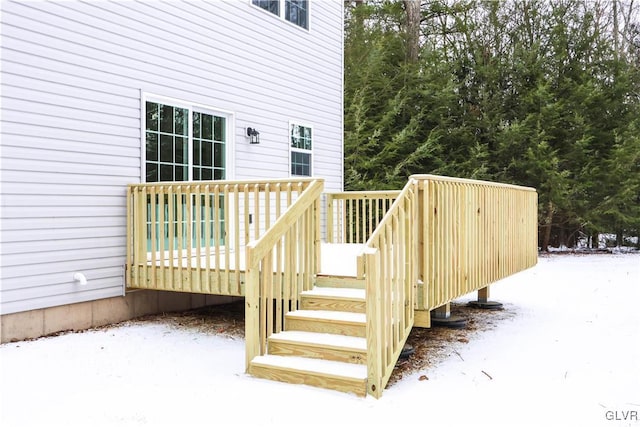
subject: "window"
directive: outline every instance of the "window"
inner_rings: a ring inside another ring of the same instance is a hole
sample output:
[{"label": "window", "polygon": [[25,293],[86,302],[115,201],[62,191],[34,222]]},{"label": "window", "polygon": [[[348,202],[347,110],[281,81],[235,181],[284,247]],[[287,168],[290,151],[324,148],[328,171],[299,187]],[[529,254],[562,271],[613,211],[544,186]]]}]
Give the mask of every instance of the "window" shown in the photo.
[{"label": "window", "polygon": [[252,0],[252,3],[257,6],[270,12],[278,16],[280,16],[280,0]]},{"label": "window", "polygon": [[226,175],[227,125],[228,121],[226,115],[187,105],[178,105],[147,100],[145,104],[145,182],[200,180],[223,180]]},{"label": "window", "polygon": [[303,28],[308,29],[308,4],[307,0],[285,0],[285,18],[286,20]]},{"label": "window", "polygon": [[[309,4],[308,0],[252,0],[252,4],[265,10],[294,24],[308,30]],[[282,14],[281,10],[284,10],[284,14]]]},{"label": "window", "polygon": [[[145,155],[144,164],[145,182],[207,180],[222,180],[226,178],[227,135],[231,119],[230,114],[217,112],[212,109],[196,106],[179,101],[169,101],[149,98],[144,100],[144,133]],[[191,219],[186,208],[186,196],[173,195],[173,201],[169,202],[169,195],[155,195],[156,199],[152,204],[150,195],[147,207],[147,249],[163,247],[170,251],[186,247],[189,228],[195,234],[199,228],[195,225],[200,217],[201,240],[209,245],[213,245],[216,240],[221,246],[226,244],[224,233],[225,225],[225,197],[209,195],[209,211],[206,212],[204,197],[200,205],[201,212],[198,217],[194,209]],[[157,241],[152,247],[151,214],[154,205],[156,218],[160,217],[160,205],[163,210],[164,224],[156,226],[155,234]],[[211,219],[210,236],[205,236],[205,221],[207,217]],[[168,212],[171,205],[174,209],[171,216]],[[178,243],[177,235],[184,236]],[[168,222],[170,217],[174,218],[173,223]],[[178,196],[183,198],[178,204]],[[176,206],[182,206],[181,212]],[[164,198],[163,202],[159,203],[160,198]],[[195,244],[195,236],[191,241]],[[182,233],[176,232],[180,228]],[[171,248],[170,241],[174,242]]]},{"label": "window", "polygon": [[292,123],[290,126],[290,133],[291,145],[290,149],[291,155],[291,176],[312,176],[312,128],[310,127]]}]

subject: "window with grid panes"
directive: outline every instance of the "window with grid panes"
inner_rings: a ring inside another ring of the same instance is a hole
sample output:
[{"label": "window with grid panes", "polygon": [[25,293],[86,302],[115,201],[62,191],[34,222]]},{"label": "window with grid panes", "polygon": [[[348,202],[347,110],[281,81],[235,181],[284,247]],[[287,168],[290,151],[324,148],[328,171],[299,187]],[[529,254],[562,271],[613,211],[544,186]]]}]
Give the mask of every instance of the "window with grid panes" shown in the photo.
[{"label": "window with grid panes", "polygon": [[312,128],[307,126],[291,123],[290,126],[290,147],[291,169],[291,176],[312,176]]},{"label": "window with grid panes", "polygon": [[309,0],[252,0],[252,4],[265,10],[294,24],[303,28],[308,29],[309,13]]},{"label": "window with grid panes", "polygon": [[[205,180],[224,180],[226,173],[227,117],[186,105],[175,105],[160,102],[145,101],[145,182]],[[201,241],[213,246],[215,239],[221,245],[225,245],[224,226],[224,197],[220,196],[217,202],[218,210],[215,210],[216,203],[211,194],[209,202],[209,212],[205,213],[205,202],[200,202]],[[164,213],[165,223],[156,230],[157,239],[164,239],[163,246],[169,249],[169,234],[180,226],[183,230],[182,237],[186,235],[188,216],[184,206],[181,215],[182,221],[169,224],[168,204],[164,204]],[[204,236],[205,229],[204,222],[207,215],[212,221],[216,220],[220,226],[218,230],[210,227],[210,236]],[[148,221],[147,228],[148,249],[151,248],[151,225]],[[184,248],[187,241],[185,236],[181,244]],[[177,249],[179,243],[175,240],[173,250]],[[178,218],[178,212],[173,212],[173,218]],[[195,211],[190,222],[195,223]],[[194,233],[197,227],[192,224],[191,228]],[[161,213],[155,212],[157,218]],[[173,206],[179,205],[175,201]],[[147,218],[151,218],[150,211]],[[155,247],[160,247],[158,242]]]},{"label": "window with grid panes", "polygon": [[146,182],[200,180],[218,180],[225,179],[226,163],[226,136],[227,117],[200,111],[194,108],[147,101],[145,105],[145,178]]}]

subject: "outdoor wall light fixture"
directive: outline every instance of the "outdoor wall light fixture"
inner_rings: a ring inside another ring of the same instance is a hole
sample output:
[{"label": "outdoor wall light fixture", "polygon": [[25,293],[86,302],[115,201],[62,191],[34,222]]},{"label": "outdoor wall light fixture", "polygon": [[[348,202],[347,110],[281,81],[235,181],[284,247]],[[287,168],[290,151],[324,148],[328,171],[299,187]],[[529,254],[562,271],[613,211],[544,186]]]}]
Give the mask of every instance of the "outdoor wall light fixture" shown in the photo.
[{"label": "outdoor wall light fixture", "polygon": [[249,139],[250,144],[259,144],[260,142],[259,137],[260,133],[254,128],[248,127],[247,130],[247,135]]}]

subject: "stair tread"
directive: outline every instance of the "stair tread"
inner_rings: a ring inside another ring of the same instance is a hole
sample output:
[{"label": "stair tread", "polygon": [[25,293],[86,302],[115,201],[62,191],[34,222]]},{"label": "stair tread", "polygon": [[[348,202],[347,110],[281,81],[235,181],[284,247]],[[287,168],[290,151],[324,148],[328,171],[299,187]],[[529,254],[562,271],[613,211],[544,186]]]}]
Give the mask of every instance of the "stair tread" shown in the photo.
[{"label": "stair tread", "polygon": [[367,366],[363,365],[336,361],[328,360],[316,359],[294,356],[262,355],[264,356],[256,356],[251,363],[256,365],[276,367],[331,376],[336,377],[363,380],[367,379]]},{"label": "stair tread", "polygon": [[314,289],[308,291],[304,291],[300,294],[308,296],[318,296],[337,297],[359,299],[365,299],[365,289],[347,288],[319,287],[314,287]]},{"label": "stair tread", "polygon": [[365,338],[335,334],[301,331],[282,331],[282,332],[271,335],[270,340],[275,340],[295,342],[301,342],[311,344],[316,344],[326,346],[349,348],[357,350],[366,350],[366,340]]},{"label": "stair tread", "polygon": [[360,313],[338,311],[318,310],[297,310],[285,314],[289,317],[304,318],[326,320],[342,321],[360,323],[366,323],[366,314]]}]

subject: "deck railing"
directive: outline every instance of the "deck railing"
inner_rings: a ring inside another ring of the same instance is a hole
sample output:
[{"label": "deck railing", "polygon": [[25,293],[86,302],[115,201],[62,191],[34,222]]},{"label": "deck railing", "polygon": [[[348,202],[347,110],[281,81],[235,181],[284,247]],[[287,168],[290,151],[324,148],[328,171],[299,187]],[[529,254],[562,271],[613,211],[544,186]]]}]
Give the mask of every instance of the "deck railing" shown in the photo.
[{"label": "deck railing", "polygon": [[387,383],[413,325],[414,317],[414,287],[417,281],[418,242],[417,217],[417,181],[409,180],[366,242],[364,253],[359,257],[358,264],[364,266],[364,274],[366,286],[366,320],[368,379],[368,393],[376,397],[380,396]]},{"label": "deck railing", "polygon": [[363,252],[358,260],[359,270],[366,282],[368,370],[368,393],[378,398],[386,385],[415,319],[415,310],[430,311],[468,293],[483,288],[500,279],[535,265],[537,261],[537,192],[531,188],[481,181],[426,175],[414,175],[396,199],[367,241]]},{"label": "deck railing", "polygon": [[502,278],[535,265],[537,261],[537,192],[533,188],[483,181],[427,175],[413,175],[412,179],[418,181],[419,195],[419,240],[420,254],[418,275],[424,285],[419,288],[416,309],[431,310],[441,306],[460,296],[485,287]]},{"label": "deck railing", "polygon": [[245,332],[246,348],[246,365],[248,370],[249,362],[255,357],[266,353],[267,340],[271,334],[283,331],[285,313],[298,309],[301,292],[309,290],[313,287],[314,276],[318,273],[320,264],[320,198],[324,185],[323,180],[314,180],[289,208],[260,238],[249,243],[246,248],[247,267],[245,300],[246,304]]},{"label": "deck railing", "polygon": [[311,184],[313,179],[245,181],[220,181],[134,184],[128,186],[127,263],[127,285],[132,287],[227,295],[244,295],[244,247],[252,240],[261,237]]},{"label": "deck railing", "polygon": [[335,192],[326,194],[327,218],[327,228],[326,239],[328,243],[362,243],[366,242],[378,225],[400,192],[398,189],[394,191],[363,191]]}]

